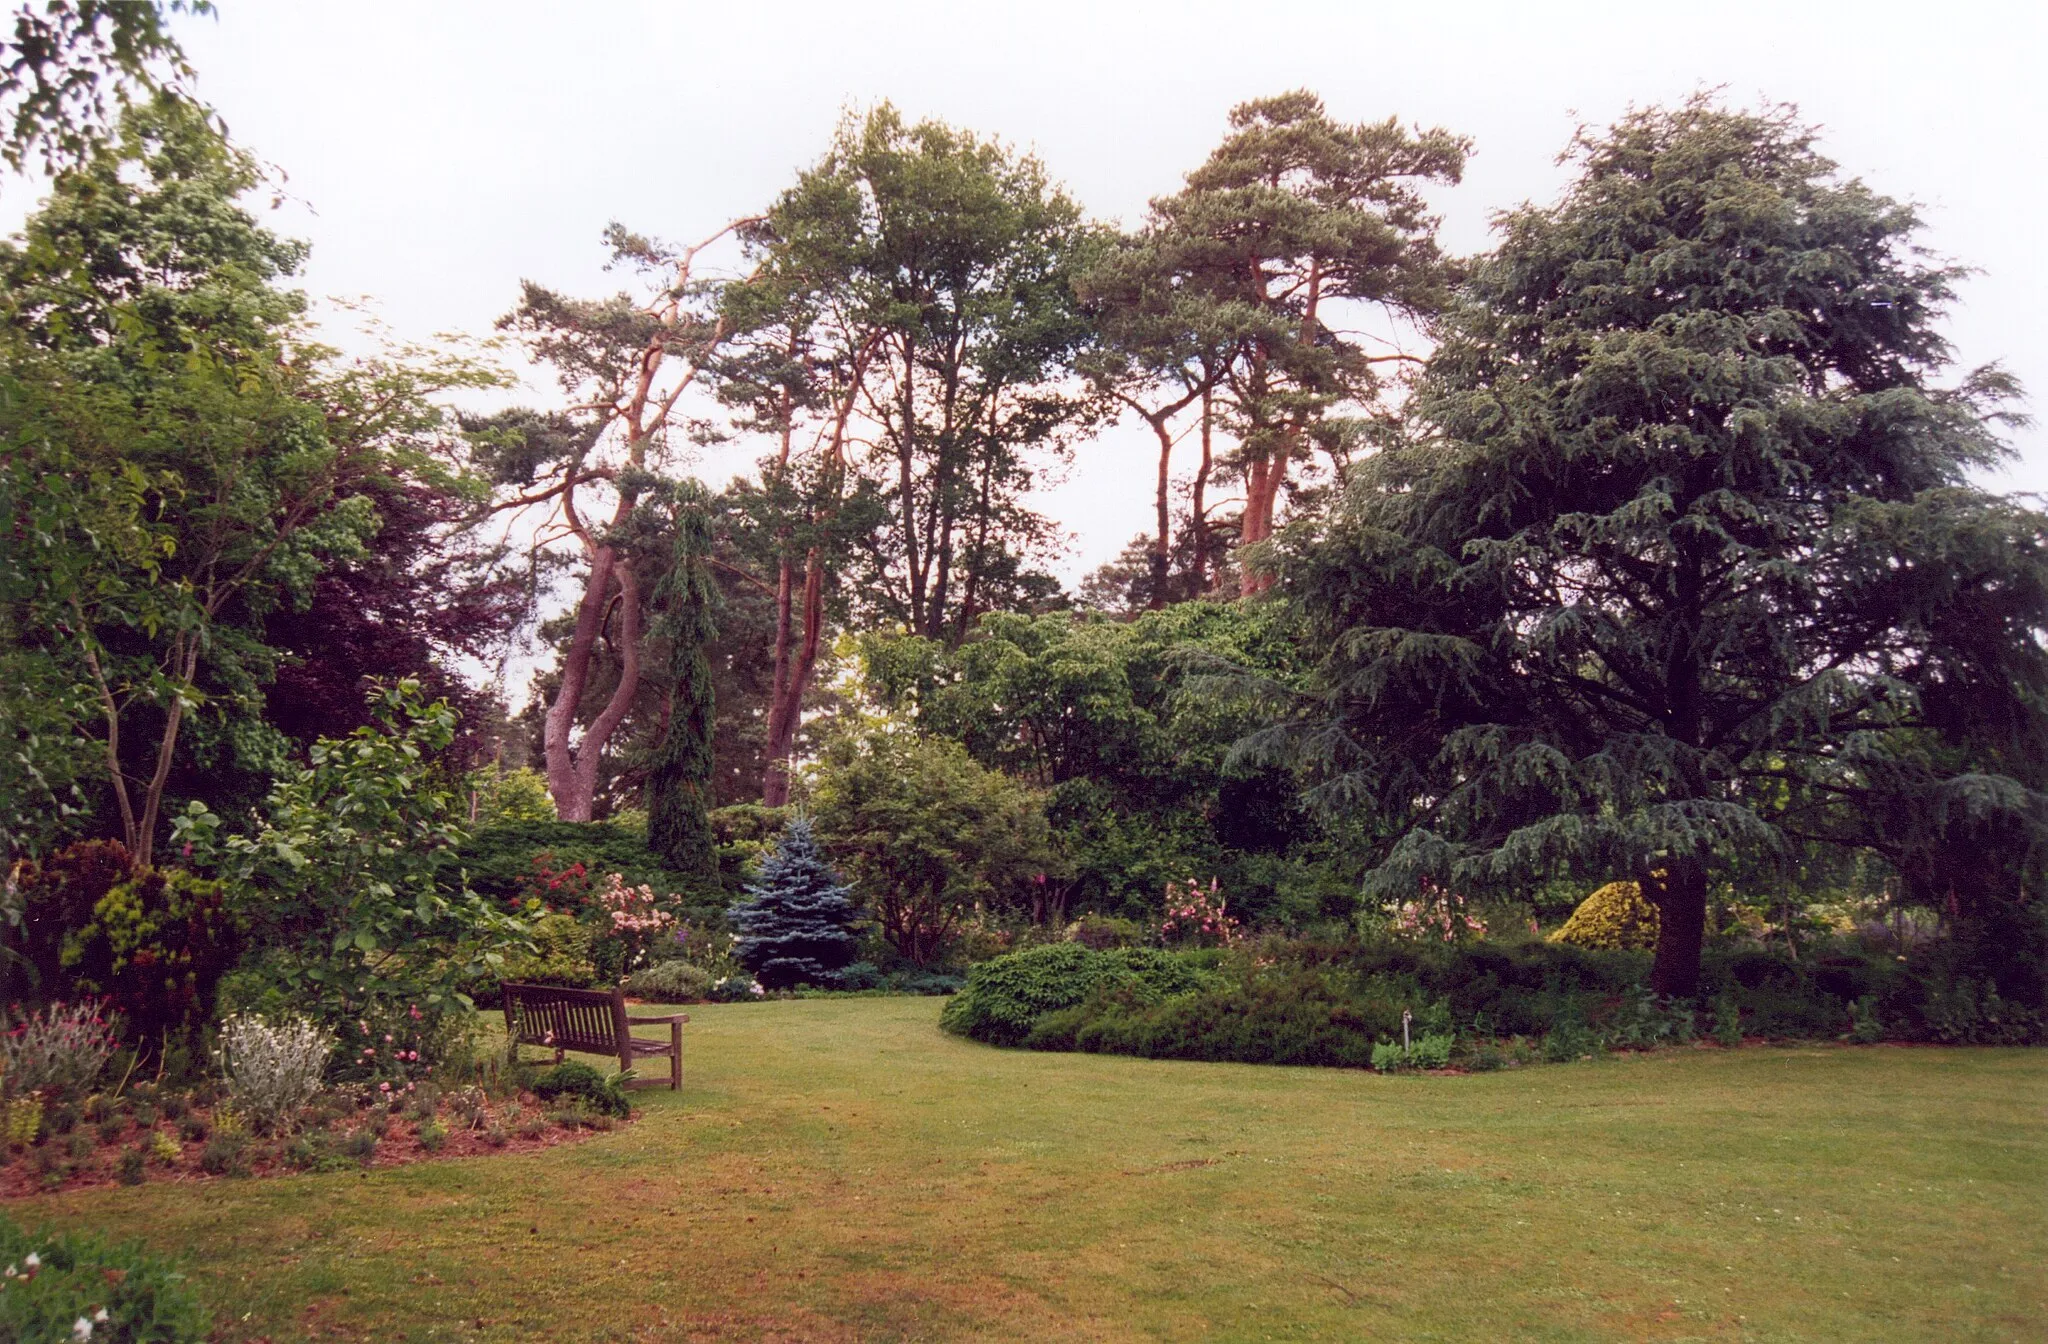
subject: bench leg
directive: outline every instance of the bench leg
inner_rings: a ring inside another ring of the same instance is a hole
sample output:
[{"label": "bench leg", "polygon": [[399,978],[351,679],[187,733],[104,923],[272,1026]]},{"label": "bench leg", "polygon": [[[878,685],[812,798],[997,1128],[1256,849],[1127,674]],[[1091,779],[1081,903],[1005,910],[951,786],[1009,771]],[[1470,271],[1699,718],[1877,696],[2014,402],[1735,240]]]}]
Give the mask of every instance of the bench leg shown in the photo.
[{"label": "bench leg", "polygon": [[681,1048],[681,1023],[671,1023],[671,1048],[670,1052],[671,1074],[670,1089],[680,1090],[682,1071]]}]

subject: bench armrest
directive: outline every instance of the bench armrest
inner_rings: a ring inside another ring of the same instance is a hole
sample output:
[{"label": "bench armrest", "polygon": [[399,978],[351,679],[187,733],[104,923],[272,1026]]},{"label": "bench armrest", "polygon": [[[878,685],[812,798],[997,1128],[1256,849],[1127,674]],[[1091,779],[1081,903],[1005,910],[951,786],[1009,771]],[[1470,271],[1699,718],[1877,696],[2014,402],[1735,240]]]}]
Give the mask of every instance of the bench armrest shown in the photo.
[{"label": "bench armrest", "polygon": [[627,1022],[631,1025],[661,1025],[675,1023],[687,1023],[690,1019],[687,1013],[653,1017],[628,1017]]}]

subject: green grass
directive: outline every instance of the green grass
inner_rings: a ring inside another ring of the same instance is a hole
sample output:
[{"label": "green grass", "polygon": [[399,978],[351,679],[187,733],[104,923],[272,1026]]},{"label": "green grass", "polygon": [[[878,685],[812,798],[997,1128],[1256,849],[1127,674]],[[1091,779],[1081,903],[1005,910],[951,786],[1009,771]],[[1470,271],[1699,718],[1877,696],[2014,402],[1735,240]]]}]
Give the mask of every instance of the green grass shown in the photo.
[{"label": "green grass", "polygon": [[684,1093],[641,1092],[645,1116],[629,1129],[541,1153],[345,1174],[108,1190],[33,1201],[17,1215],[138,1235],[185,1256],[233,1339],[711,1340],[1109,1339],[1670,1340],[2040,1340],[2048,1312],[2048,1051],[1867,1048],[1706,1050],[1450,1079],[998,1051],[939,1034],[934,999],[858,999],[694,1007]]}]

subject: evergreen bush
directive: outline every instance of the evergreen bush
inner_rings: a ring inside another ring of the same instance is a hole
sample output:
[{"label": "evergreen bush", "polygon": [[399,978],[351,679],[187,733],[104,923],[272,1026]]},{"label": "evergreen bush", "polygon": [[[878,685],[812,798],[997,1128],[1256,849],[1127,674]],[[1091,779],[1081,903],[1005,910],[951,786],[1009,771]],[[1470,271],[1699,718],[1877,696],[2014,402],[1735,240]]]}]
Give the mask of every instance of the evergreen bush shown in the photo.
[{"label": "evergreen bush", "polygon": [[801,984],[836,985],[841,971],[856,960],[859,940],[854,930],[859,917],[850,897],[851,888],[840,882],[824,858],[808,819],[800,818],[789,823],[775,851],[764,861],[759,876],[747,889],[750,899],[732,908],[731,918],[739,936],[733,955],[767,989],[784,989]]},{"label": "evergreen bush", "polygon": [[1651,949],[1656,943],[1661,922],[1658,910],[1642,893],[1639,882],[1619,881],[1602,885],[1581,902],[1565,925],[1548,935],[1551,942],[1600,949]]},{"label": "evergreen bush", "polygon": [[708,996],[714,977],[710,972],[687,961],[669,960],[633,972],[623,984],[627,992],[648,1002],[669,1003],[693,1002]]},{"label": "evergreen bush", "polygon": [[[1096,990],[1128,989],[1134,1003],[1150,1003],[1192,991],[1214,982],[1194,957],[1151,949],[1094,950],[1077,943],[1060,943],[1026,949],[978,965],[970,971],[964,986],[941,1013],[941,1027],[951,1032],[994,1044],[1013,1045],[1023,1043],[1041,1016],[1081,1006]],[[1041,1048],[1072,1048],[1044,1044]]]}]

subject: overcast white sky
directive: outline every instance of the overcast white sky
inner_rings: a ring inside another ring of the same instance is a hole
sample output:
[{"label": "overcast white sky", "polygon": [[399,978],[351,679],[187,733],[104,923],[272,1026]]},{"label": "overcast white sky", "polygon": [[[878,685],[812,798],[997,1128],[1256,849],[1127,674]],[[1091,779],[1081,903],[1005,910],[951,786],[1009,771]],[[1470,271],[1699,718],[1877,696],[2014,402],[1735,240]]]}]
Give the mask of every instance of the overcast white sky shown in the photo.
[{"label": "overcast white sky", "polygon": [[[1564,177],[1554,158],[1575,125],[1715,84],[1736,101],[1791,100],[1824,129],[1824,150],[1880,190],[1923,203],[1932,247],[1981,269],[1948,324],[1963,363],[2001,361],[2048,396],[2048,271],[2041,254],[2048,5],[2021,3],[1408,4],[1326,3],[961,3],[717,3],[219,0],[219,17],[177,21],[206,99],[223,114],[235,138],[287,172],[294,197],[281,226],[314,244],[305,284],[316,295],[371,295],[400,334],[488,330],[524,276],[586,294],[619,287],[601,268],[600,230],[611,218],[668,239],[689,240],[763,204],[821,152],[842,109],[882,99],[1032,148],[1091,213],[1132,223],[1220,138],[1232,103],[1302,85],[1319,91],[1337,117],[1438,123],[1477,140],[1466,183],[1442,197],[1445,243],[1462,252],[1486,246],[1492,211],[1554,196]],[[1078,453],[1073,475],[1044,502],[1076,535],[1070,578],[1108,557],[1149,522],[1149,438],[1117,433]],[[2048,436],[2036,427],[2018,436],[2025,460],[1996,485],[2048,491]]]}]

